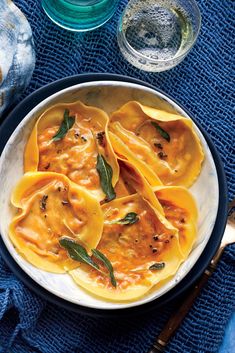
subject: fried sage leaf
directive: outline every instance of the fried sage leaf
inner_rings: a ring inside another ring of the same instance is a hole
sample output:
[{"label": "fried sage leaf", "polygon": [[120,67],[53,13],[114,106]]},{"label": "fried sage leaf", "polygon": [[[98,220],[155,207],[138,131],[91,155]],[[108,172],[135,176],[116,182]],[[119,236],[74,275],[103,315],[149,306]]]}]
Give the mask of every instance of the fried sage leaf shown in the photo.
[{"label": "fried sage leaf", "polygon": [[160,270],[164,268],[165,267],[165,263],[163,262],[157,262],[155,263],[149,267],[149,270]]},{"label": "fried sage leaf", "polygon": [[69,114],[69,110],[65,108],[63,120],[58,131],[57,132],[53,137],[53,140],[56,141],[60,140],[60,139],[64,138],[64,137],[70,128],[74,125],[75,121],[75,116],[70,116]]},{"label": "fried sage leaf", "polygon": [[116,280],[114,276],[113,269],[113,267],[111,263],[105,255],[100,252],[100,251],[96,249],[92,249],[92,254],[105,265],[106,268],[108,269],[111,283],[115,288],[117,285]]},{"label": "fried sage leaf", "polygon": [[106,221],[105,224],[115,224],[126,225],[130,225],[135,223],[139,221],[139,219],[138,215],[134,212],[131,212],[127,213],[125,217],[121,219],[117,220],[110,221]]},{"label": "fried sage leaf", "polygon": [[64,237],[62,237],[59,241],[60,245],[66,249],[69,255],[73,260],[81,262],[91,266],[96,269],[99,269],[99,267],[92,259],[88,254],[86,250],[83,246],[72,240],[68,238]]},{"label": "fried sage leaf", "polygon": [[169,142],[170,142],[170,136],[167,131],[164,130],[157,122],[151,121],[152,126],[153,125],[163,138]]},{"label": "fried sage leaf", "polygon": [[112,168],[107,162],[104,157],[100,154],[98,154],[97,157],[97,161],[96,168],[100,178],[100,181],[101,187],[103,191],[106,195],[106,201],[108,202],[116,198],[116,194],[113,187],[112,182],[113,171]]},{"label": "fried sage leaf", "polygon": [[[89,255],[84,247],[73,240],[70,239],[66,237],[62,237],[59,241],[60,245],[66,249],[68,253],[68,254],[73,260],[81,262],[86,264],[90,266],[98,271],[104,275],[107,276],[107,274],[100,270],[99,265],[93,261],[93,259]],[[115,288],[117,286],[116,281],[114,276],[112,264],[110,262],[101,252],[95,249],[92,249],[92,254],[104,264],[108,270],[111,283]]]}]

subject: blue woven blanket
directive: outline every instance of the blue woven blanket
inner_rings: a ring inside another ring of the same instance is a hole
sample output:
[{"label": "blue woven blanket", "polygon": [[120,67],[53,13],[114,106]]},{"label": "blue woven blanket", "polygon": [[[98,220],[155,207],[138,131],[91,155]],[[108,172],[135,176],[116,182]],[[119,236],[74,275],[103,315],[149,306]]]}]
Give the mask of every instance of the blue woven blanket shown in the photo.
[{"label": "blue woven blanket", "polygon": [[[198,41],[190,54],[179,66],[170,71],[158,74],[144,73],[134,68],[125,61],[119,52],[116,40],[116,31],[117,21],[126,2],[122,0],[114,17],[106,25],[90,33],[76,34],[63,30],[51,23],[41,9],[40,0],[16,0],[15,3],[24,11],[32,26],[36,47],[37,59],[36,68],[30,85],[25,95],[50,82],[66,76],[87,72],[107,72],[124,74],[142,79],[170,94],[192,112],[209,133],[217,147],[224,161],[228,181],[230,200],[235,193],[235,154],[234,147],[235,127],[234,110],[234,78],[235,68],[233,55],[235,51],[235,0],[202,0],[198,1],[202,14],[202,29]],[[136,319],[95,319],[69,312],[47,303],[32,293],[14,276],[0,258],[0,352],[23,353],[144,353],[148,348],[174,308],[175,302],[168,307]],[[225,326],[235,306],[235,247],[231,246],[225,252],[216,271],[168,347],[166,352],[177,353],[196,353],[217,352],[221,342]]]}]

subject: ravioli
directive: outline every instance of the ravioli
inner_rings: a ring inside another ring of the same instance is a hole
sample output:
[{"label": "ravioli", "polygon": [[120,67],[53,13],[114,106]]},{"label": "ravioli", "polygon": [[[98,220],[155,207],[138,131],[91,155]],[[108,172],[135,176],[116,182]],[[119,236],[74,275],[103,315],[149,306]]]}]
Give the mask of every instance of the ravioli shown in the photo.
[{"label": "ravioli", "polygon": [[[45,171],[44,172],[50,171],[64,174],[77,184],[84,187],[93,194],[101,201],[106,197],[101,188],[99,175],[96,168],[98,153],[104,156],[107,162],[112,168],[113,173],[112,180],[113,187],[117,183],[119,174],[118,164],[110,142],[107,127],[109,118],[107,114],[100,109],[85,105],[79,101],[71,104],[58,104],[50,108],[41,115],[37,121],[31,134],[25,149],[24,158],[24,168],[25,172]],[[73,125],[62,138],[56,141],[53,139],[61,126],[66,108],[69,112],[69,115],[75,117],[75,122]]]},{"label": "ravioli", "polygon": [[192,194],[186,188],[178,186],[171,186],[167,187],[161,186],[163,187],[156,187],[154,190],[155,194],[163,208],[166,219],[179,231],[179,242],[181,251],[183,255],[184,259],[186,259],[191,251],[194,244],[197,236],[197,232],[198,212],[195,200]]},{"label": "ravioli", "polygon": [[160,186],[152,188],[149,185],[134,166],[129,162],[119,159],[120,169],[120,175],[125,186],[125,191],[129,193],[129,195],[133,194],[137,192],[165,217],[173,226],[179,230],[179,241],[181,250],[185,258],[189,255],[196,238],[197,232],[197,228],[198,214],[196,202],[192,194],[187,188],[179,186]]},{"label": "ravioli", "polygon": [[17,250],[25,259],[38,268],[51,272],[62,273],[77,267],[79,263],[67,257],[67,253],[59,244],[59,237],[66,236],[81,243],[89,252],[91,248],[96,247],[100,240],[103,227],[103,214],[101,210],[99,202],[89,193],[83,188],[72,182],[65,175],[49,172],[37,172],[35,173],[26,173],[18,183],[12,195],[11,202],[19,210],[10,225],[9,230],[10,238]]},{"label": "ravioli", "polygon": [[131,101],[112,114],[110,121],[110,138],[114,149],[118,156],[126,159],[134,164],[152,186],[157,186],[162,183],[165,185],[178,185],[190,187],[196,179],[200,172],[204,156],[200,141],[194,130],[191,120],[178,115],[173,114],[153,108],[142,105],[136,101]]},{"label": "ravioli", "polygon": [[[120,198],[102,206],[105,220],[103,233],[97,249],[105,255],[112,263],[117,284],[116,289],[111,285],[109,279],[90,267],[83,264],[76,269],[70,272],[76,283],[94,295],[113,301],[132,301],[146,294],[153,286],[174,275],[184,258],[179,245],[178,230],[154,208],[138,194],[134,194],[126,197]],[[121,219],[131,212],[138,214],[138,222],[129,225],[117,224],[113,224],[114,220]],[[149,270],[149,267],[157,263],[162,269]]]}]

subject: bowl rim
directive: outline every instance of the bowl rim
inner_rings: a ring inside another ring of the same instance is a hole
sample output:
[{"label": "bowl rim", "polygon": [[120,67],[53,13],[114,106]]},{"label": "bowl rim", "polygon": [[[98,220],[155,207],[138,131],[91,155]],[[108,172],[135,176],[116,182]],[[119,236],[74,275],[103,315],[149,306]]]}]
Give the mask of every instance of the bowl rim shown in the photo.
[{"label": "bowl rim", "polygon": [[[195,123],[194,124],[201,142],[204,146],[205,153],[209,162],[216,173],[216,200],[214,218],[209,230],[195,248],[187,258],[180,266],[174,276],[156,291],[153,290],[147,293],[147,295],[137,299],[136,301],[124,302],[118,303],[106,301],[102,298],[101,299],[97,298],[99,302],[87,302],[84,298],[79,304],[79,299],[72,297],[56,286],[49,286],[47,281],[41,280],[37,278],[37,272],[31,267],[36,268],[23,259],[22,263],[22,257],[13,249],[11,241],[5,232],[2,238],[8,249],[16,261],[29,276],[43,287],[59,297],[63,299],[85,307],[96,308],[106,310],[111,310],[118,309],[122,310],[126,308],[142,305],[160,297],[170,290],[185,277],[192,267],[193,267],[203,251],[211,235],[216,219],[218,208],[218,178],[214,161],[206,141]],[[7,152],[7,146],[13,144],[20,131],[39,115],[43,109],[43,112],[48,106],[54,106],[54,100],[58,101],[63,101],[65,95],[68,99],[69,94],[73,95],[76,91],[80,91],[88,89],[92,89],[97,87],[97,81],[93,81],[71,86],[48,97],[33,108],[24,118],[13,132],[4,149],[0,161],[0,171],[2,168],[3,162],[5,161]],[[175,109],[180,114],[186,117],[192,121],[189,115],[181,108],[163,94],[147,87],[142,87],[136,84],[124,82],[109,81],[100,81],[99,87],[106,89],[108,87],[112,88],[119,87],[129,90],[135,89],[140,92],[152,94],[164,101]],[[38,268],[36,271],[45,272]],[[78,290],[83,292],[83,287]]]},{"label": "bowl rim", "polygon": [[[8,138],[15,129],[16,123],[20,121],[27,115],[26,111],[31,113],[31,107],[36,108],[35,100],[31,98],[37,97],[37,103],[43,101],[42,94],[47,98],[51,98],[51,93],[48,94],[48,89],[57,93],[63,89],[60,85],[70,87],[83,82],[100,81],[124,81],[136,83],[153,89],[156,91],[155,87],[138,80],[122,76],[103,74],[89,74],[85,75],[78,75],[57,81],[42,88],[28,97],[16,107],[3,124],[0,130],[0,134],[2,135],[4,130],[5,139],[1,139],[0,146],[0,150],[2,150]],[[221,234],[217,235],[217,243],[214,239],[214,248],[217,249],[220,239],[222,236],[226,221],[226,212],[224,212],[227,205],[226,201],[227,199],[225,176],[219,155],[210,139],[198,123],[196,123],[203,135],[209,147],[213,157],[219,179],[219,208],[217,213],[216,222],[210,238],[210,240],[215,229],[218,222],[221,229]],[[59,305],[64,306],[64,308],[67,303],[66,307],[73,310],[75,306],[81,308],[81,305],[72,303],[55,295],[50,293],[53,298],[48,298],[49,291],[45,290],[44,296],[55,303],[55,296],[59,301]],[[165,298],[163,297],[180,285],[177,285],[162,296],[151,301],[149,303],[143,304],[129,308],[123,308],[121,311],[130,311],[134,312],[138,308],[146,306],[156,301],[160,302],[164,302]],[[21,117],[18,117],[17,121],[14,126],[10,126],[10,131],[8,130],[10,120],[19,114],[19,110],[24,112]],[[159,90],[156,90],[170,99],[187,114],[192,118],[192,114],[189,114],[188,111],[166,94]],[[89,308],[84,306],[86,312],[91,310],[93,315],[95,310],[97,312],[109,311],[108,309]],[[10,266],[17,275],[19,270],[15,267],[13,257],[10,262]],[[9,257],[5,251],[1,251],[4,258],[9,263]],[[23,275],[21,272],[21,278],[25,283],[25,273],[22,269]],[[221,208],[224,215],[221,219],[221,214],[218,220],[219,212],[221,213]],[[184,287],[188,288],[192,281],[189,281]],[[119,308],[117,309],[111,309],[110,311],[115,312],[116,311],[120,312]],[[182,282],[190,274],[191,270],[181,281]],[[27,283],[33,290],[32,284],[27,281]],[[30,100],[31,105],[32,106],[27,106]],[[223,196],[221,199],[221,193],[222,192]],[[183,290],[178,291],[180,294]],[[30,280],[35,284],[34,280]],[[169,298],[165,300],[169,302]],[[61,304],[61,301],[66,302]],[[212,252],[211,257],[214,256]],[[191,119],[195,122],[194,118]],[[42,288],[39,284],[38,287]],[[221,201],[225,201],[222,204]],[[192,269],[196,266],[196,263]]]}]

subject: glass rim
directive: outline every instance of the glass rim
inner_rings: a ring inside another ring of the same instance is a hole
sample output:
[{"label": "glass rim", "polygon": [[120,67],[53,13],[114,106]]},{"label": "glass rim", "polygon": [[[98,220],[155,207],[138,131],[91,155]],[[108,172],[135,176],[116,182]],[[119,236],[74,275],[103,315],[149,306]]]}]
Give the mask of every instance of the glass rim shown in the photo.
[{"label": "glass rim", "polygon": [[[180,59],[186,56],[193,47],[198,37],[201,27],[202,19],[200,10],[198,5],[196,1],[194,0],[188,0],[195,8],[198,18],[198,23],[197,25],[198,27],[194,35],[194,37],[188,48],[184,49],[178,56],[177,54],[171,58],[169,59],[161,60],[163,59],[154,59],[147,56],[141,53],[130,45],[128,40],[127,40],[125,35],[123,33],[122,26],[123,18],[132,0],[130,0],[124,9],[120,18],[118,22],[118,37],[121,36],[124,43],[131,53],[138,57],[147,61],[152,64],[159,63],[164,63],[171,62],[176,59]],[[119,44],[119,39],[118,42]]]}]

